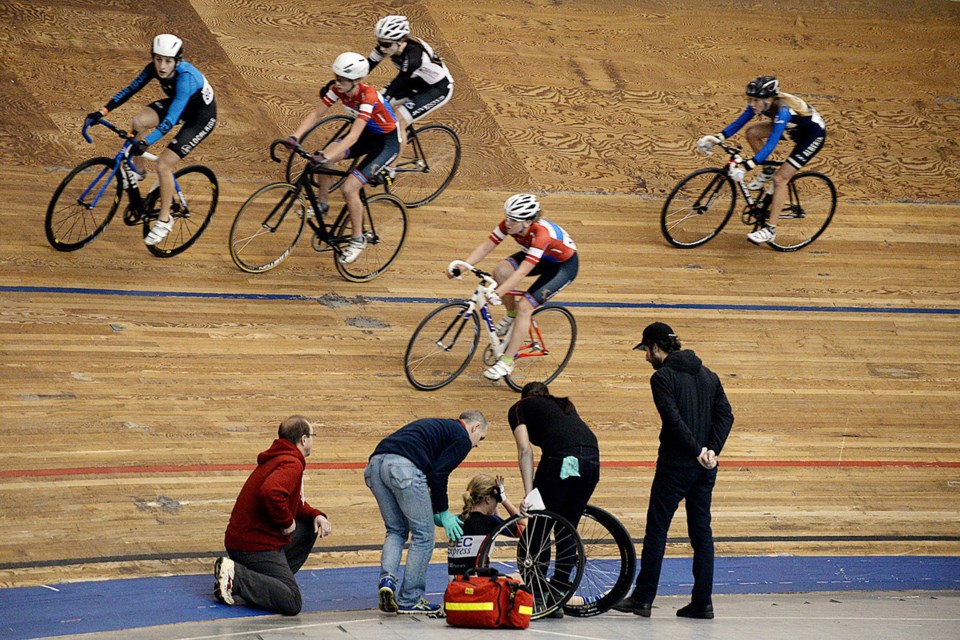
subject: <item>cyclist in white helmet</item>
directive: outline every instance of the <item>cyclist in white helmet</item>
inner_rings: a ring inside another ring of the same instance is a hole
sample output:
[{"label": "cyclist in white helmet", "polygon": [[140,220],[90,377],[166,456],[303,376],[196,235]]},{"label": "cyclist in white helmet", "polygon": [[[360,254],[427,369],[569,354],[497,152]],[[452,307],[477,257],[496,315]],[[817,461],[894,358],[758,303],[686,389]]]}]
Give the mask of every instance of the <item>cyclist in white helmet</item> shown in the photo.
[{"label": "cyclist in white helmet", "polygon": [[400,73],[383,90],[384,96],[394,108],[404,130],[413,122],[443,106],[451,99],[453,92],[453,78],[443,61],[425,41],[410,35],[410,25],[408,19],[401,15],[390,15],[378,20],[374,32],[377,42],[368,59],[371,71],[388,56]]},{"label": "cyclist in white helmet", "polygon": [[[129,85],[111,98],[102,108],[87,115],[87,120],[93,124],[127,101],[153,79],[157,80],[167,97],[149,104],[134,116],[131,130],[137,139],[131,150],[131,156],[141,156],[150,145],[156,142],[178,124],[184,124],[166,148],[158,155],[157,168],[160,192],[160,208],[158,220],[144,240],[147,245],[159,244],[173,228],[173,220],[170,214],[173,195],[175,190],[173,174],[178,163],[212,132],[217,123],[217,112],[213,89],[199,70],[183,59],[183,41],[173,34],[160,34],[154,38],[151,50],[151,60]],[[142,176],[144,172],[143,158],[135,157],[134,162]]]},{"label": "cyclist in white helmet", "polygon": [[[470,253],[465,262],[475,266],[509,235],[521,246],[522,250],[499,262],[491,273],[498,284],[495,295],[505,303],[506,315],[497,326],[498,335],[505,336],[512,329],[504,355],[483,373],[486,378],[495,381],[513,372],[513,359],[527,335],[534,310],[567,286],[574,280],[578,272],[579,261],[574,241],[561,226],[542,218],[540,204],[535,194],[521,193],[509,197],[504,204],[505,216],[485,240]],[[527,291],[514,291],[527,275],[539,276]],[[447,277],[452,278],[454,274],[447,272]]]},{"label": "cyclist in white helmet", "polygon": [[[366,246],[362,226],[363,212],[360,191],[365,184],[379,184],[382,170],[397,157],[400,144],[398,124],[394,113],[375,87],[360,81],[369,74],[369,63],[363,55],[352,52],[345,52],[336,58],[332,66],[335,77],[320,92],[321,101],[284,143],[292,150],[307,132],[324,117],[325,112],[338,101],[356,118],[344,137],[331,143],[324,149],[314,155],[314,161],[322,164],[350,157],[364,156],[350,176],[345,179],[341,188],[350,216],[352,228],[352,238],[339,260],[346,264],[354,262]],[[318,195],[323,213],[328,209],[327,199],[333,176],[320,174],[321,186]]]}]

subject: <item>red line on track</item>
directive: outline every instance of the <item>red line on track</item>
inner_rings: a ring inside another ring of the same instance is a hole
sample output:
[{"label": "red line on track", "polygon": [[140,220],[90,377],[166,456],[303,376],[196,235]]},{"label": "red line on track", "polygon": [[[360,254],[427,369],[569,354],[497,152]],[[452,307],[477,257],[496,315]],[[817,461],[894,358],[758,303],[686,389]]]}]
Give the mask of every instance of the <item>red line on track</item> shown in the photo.
[{"label": "red line on track", "polygon": [[[29,478],[36,477],[141,474],[236,472],[248,472],[255,467],[249,464],[199,464],[195,465],[140,465],[122,466],[0,470],[0,478]],[[899,467],[922,468],[941,468],[945,469],[960,468],[960,461],[855,460],[847,461],[807,460],[724,460],[721,465],[726,468],[787,467],[827,468],[878,468]],[[354,470],[364,468],[366,461],[360,462],[325,462],[309,463],[308,470]],[[655,460],[635,460],[619,461],[603,461],[602,467],[611,468],[655,467]],[[495,468],[516,466],[516,461],[471,461],[460,464],[466,468]]]}]

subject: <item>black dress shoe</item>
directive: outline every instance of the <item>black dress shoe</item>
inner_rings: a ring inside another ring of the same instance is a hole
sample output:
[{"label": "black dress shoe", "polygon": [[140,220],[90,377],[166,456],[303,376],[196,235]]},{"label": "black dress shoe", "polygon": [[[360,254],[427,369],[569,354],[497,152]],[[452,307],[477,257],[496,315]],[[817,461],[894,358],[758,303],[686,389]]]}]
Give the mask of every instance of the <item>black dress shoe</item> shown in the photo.
[{"label": "black dress shoe", "polygon": [[676,616],[681,617],[700,619],[714,619],[714,611],[712,605],[695,605],[691,603],[676,611]]},{"label": "black dress shoe", "polygon": [[631,613],[648,618],[651,616],[652,604],[643,602],[636,600],[631,596],[627,596],[612,606],[614,610],[626,613]]}]

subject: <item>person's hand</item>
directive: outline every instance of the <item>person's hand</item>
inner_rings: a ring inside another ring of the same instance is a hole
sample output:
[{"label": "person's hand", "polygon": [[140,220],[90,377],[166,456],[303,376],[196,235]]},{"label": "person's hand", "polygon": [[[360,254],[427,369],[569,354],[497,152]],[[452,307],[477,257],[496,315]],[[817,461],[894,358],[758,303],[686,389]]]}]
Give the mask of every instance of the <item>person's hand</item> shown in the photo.
[{"label": "person's hand", "polygon": [[288,150],[292,151],[299,146],[299,139],[295,136],[292,135],[282,141],[283,146],[287,148]]},{"label": "person's hand", "polygon": [[326,517],[321,514],[316,516],[314,520],[314,532],[318,532],[320,539],[332,533],[332,527]]},{"label": "person's hand", "polygon": [[490,305],[494,306],[498,306],[502,304],[502,300],[498,294],[494,291],[492,291],[487,295],[487,299]]},{"label": "person's hand", "polygon": [[696,143],[699,151],[705,155],[712,155],[712,147],[720,142],[720,140],[717,136],[707,135],[700,138]]},{"label": "person's hand", "polygon": [[86,120],[90,122],[90,124],[96,124],[106,115],[105,110],[102,108],[98,110],[90,113],[86,116]]},{"label": "person's hand", "polygon": [[450,279],[461,278],[461,272],[459,268],[453,268],[455,269],[445,271],[447,278]]},{"label": "person's hand", "polygon": [[699,464],[707,470],[715,468],[717,464],[716,455],[713,451],[703,447],[700,454],[697,458]]},{"label": "person's hand", "polygon": [[290,526],[285,528],[280,531],[284,535],[290,535],[295,531],[296,527],[296,519],[294,519]]},{"label": "person's hand", "polygon": [[143,140],[136,139],[131,141],[130,153],[129,155],[134,157],[141,156],[145,153],[149,146],[147,142]]},{"label": "person's hand", "polygon": [[504,481],[504,477],[501,475],[497,475],[495,479],[497,487],[497,503],[507,502],[507,497],[505,489]]},{"label": "person's hand", "polygon": [[742,160],[739,156],[735,156],[734,159],[736,164],[729,164],[728,174],[734,182],[741,182],[744,178],[746,170],[741,164]]},{"label": "person's hand", "polygon": [[324,165],[328,162],[328,158],[321,152],[317,152],[312,155],[310,162],[317,165]]},{"label": "person's hand", "polygon": [[448,540],[455,542],[459,541],[463,535],[462,524],[458,517],[454,515],[448,510],[447,510],[434,515],[435,523],[438,518],[441,525],[444,529]]},{"label": "person's hand", "polygon": [[528,502],[525,497],[521,502],[518,508],[519,515],[522,517],[527,517],[532,507],[532,504]]}]

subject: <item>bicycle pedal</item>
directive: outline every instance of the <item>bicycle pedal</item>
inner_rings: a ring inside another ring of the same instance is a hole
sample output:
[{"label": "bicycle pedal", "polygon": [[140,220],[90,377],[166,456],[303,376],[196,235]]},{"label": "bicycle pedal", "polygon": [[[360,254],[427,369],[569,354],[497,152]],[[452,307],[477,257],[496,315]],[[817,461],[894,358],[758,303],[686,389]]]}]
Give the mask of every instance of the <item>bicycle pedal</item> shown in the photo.
[{"label": "bicycle pedal", "polygon": [[141,223],[143,219],[143,214],[138,210],[134,210],[128,205],[123,212],[123,222],[128,226],[135,226]]}]

